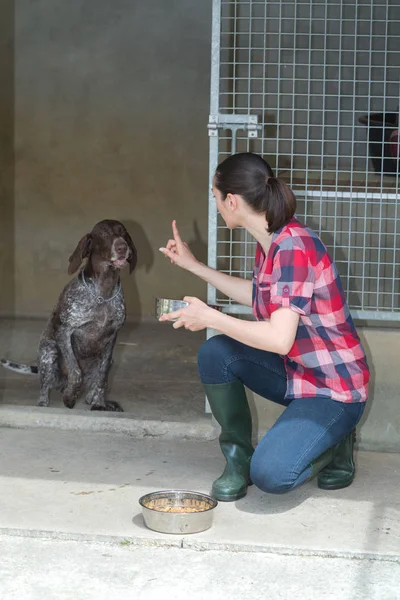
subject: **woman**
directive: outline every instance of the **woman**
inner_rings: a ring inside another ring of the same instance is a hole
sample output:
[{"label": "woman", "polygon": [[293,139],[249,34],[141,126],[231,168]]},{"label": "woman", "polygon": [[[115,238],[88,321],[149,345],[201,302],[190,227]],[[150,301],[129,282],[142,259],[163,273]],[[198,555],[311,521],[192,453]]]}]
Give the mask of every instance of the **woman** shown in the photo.
[{"label": "woman", "polygon": [[[181,239],[174,220],[172,239],[160,250],[175,264],[198,276],[241,304],[251,306],[257,321],[243,321],[215,310],[196,298],[186,297],[189,307],[164,316],[162,320],[178,320],[172,325],[194,331],[211,328],[223,334],[212,337],[201,347],[198,358],[199,372],[214,416],[221,426],[220,445],[227,462],[224,472],[213,484],[212,495],[220,501],[234,501],[244,496],[251,481],[266,492],[279,494],[294,488],[318,474],[318,486],[323,489],[341,489],[351,484],[355,471],[353,456],[356,426],[363,413],[368,391],[369,371],[365,355],[348,308],[337,270],[319,236],[294,218],[296,201],[292,192],[284,182],[274,177],[270,166],[257,154],[244,153],[230,156],[217,167],[213,182],[213,191],[218,209],[229,229],[243,226],[257,241],[253,280],[249,281],[218,272],[198,262]],[[252,443],[252,423],[244,386],[263,397],[287,407],[254,451]]]}]

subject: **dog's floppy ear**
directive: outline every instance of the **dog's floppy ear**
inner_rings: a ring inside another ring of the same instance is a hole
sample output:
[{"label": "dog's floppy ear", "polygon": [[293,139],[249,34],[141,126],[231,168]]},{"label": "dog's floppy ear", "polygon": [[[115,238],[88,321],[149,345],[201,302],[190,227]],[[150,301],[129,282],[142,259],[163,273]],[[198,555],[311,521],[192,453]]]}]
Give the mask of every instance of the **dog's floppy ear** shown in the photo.
[{"label": "dog's floppy ear", "polygon": [[128,232],[126,230],[125,233],[124,238],[130,250],[130,255],[128,259],[129,265],[129,273],[131,274],[132,272],[135,268],[137,264],[137,251],[135,246]]},{"label": "dog's floppy ear", "polygon": [[76,248],[70,257],[69,260],[68,274],[71,275],[77,271],[81,264],[84,258],[90,255],[92,244],[92,238],[91,234],[86,234],[79,242]]}]

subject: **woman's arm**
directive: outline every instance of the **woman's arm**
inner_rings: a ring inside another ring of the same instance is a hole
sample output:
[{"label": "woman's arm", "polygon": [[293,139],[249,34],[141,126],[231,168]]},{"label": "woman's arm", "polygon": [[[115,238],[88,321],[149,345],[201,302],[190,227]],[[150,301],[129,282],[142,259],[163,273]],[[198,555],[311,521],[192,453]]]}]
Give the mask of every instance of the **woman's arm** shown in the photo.
[{"label": "woman's arm", "polygon": [[299,314],[287,307],[282,307],[273,312],[269,321],[246,321],[215,311],[209,318],[209,323],[208,327],[212,328],[249,346],[283,355],[287,355],[291,349],[295,340],[297,330],[299,321]]},{"label": "woman's arm", "polygon": [[258,322],[242,320],[222,313],[208,306],[197,298],[185,297],[184,299],[189,302],[189,307],[162,316],[160,320],[165,321],[175,321],[172,327],[177,328],[184,327],[192,331],[197,331],[207,328],[211,328],[252,347],[276,353],[282,355],[287,355],[292,347],[296,336],[299,320],[299,314],[290,308],[282,307],[273,312],[269,321]]},{"label": "woman's arm", "polygon": [[213,286],[228,297],[241,304],[247,306],[252,306],[252,281],[222,273],[199,262],[189,271],[192,273]]},{"label": "woman's arm", "polygon": [[215,287],[221,292],[238,303],[248,306],[252,306],[252,281],[222,273],[203,264],[198,261],[189,249],[187,244],[182,241],[176,225],[176,221],[173,221],[172,226],[174,239],[170,239],[165,248],[160,248],[160,250],[166,257],[170,258],[171,262],[190,272],[211,285]]}]

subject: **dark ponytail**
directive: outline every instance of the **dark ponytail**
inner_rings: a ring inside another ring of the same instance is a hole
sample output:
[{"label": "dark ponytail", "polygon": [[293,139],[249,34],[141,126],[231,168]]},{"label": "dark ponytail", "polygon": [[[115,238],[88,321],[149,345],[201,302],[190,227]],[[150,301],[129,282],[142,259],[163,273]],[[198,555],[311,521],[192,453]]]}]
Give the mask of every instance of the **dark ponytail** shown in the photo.
[{"label": "dark ponytail", "polygon": [[240,195],[255,212],[265,214],[268,225],[267,229],[270,234],[283,226],[293,217],[296,207],[296,199],[289,187],[281,180],[273,176],[273,171],[267,162],[258,155],[251,153],[240,153],[231,156],[226,159],[217,167],[214,180],[214,184],[225,200],[228,193]]},{"label": "dark ponytail", "polygon": [[296,199],[292,191],[285,182],[275,177],[270,177],[266,182],[265,192],[263,202],[259,212],[265,212],[268,225],[267,229],[269,233],[274,232],[286,224],[294,215],[296,207]]}]

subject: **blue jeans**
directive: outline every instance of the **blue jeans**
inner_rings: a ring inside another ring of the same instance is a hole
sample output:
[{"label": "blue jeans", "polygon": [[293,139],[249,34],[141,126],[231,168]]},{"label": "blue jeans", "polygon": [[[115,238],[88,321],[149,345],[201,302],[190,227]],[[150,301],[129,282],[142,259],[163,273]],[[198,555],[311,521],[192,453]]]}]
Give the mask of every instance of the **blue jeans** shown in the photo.
[{"label": "blue jeans", "polygon": [[342,403],[323,396],[290,400],[285,399],[287,380],[283,359],[277,354],[252,348],[224,335],[218,335],[209,339],[200,349],[198,357],[199,372],[203,384],[219,384],[231,382],[236,379],[241,380],[246,387],[260,396],[287,407],[257,446],[251,462],[251,477],[256,486],[266,492],[278,494],[286,492],[300,485],[309,479],[312,474],[311,462],[328,449],[338,443],[356,426],[364,411],[365,403]]}]

